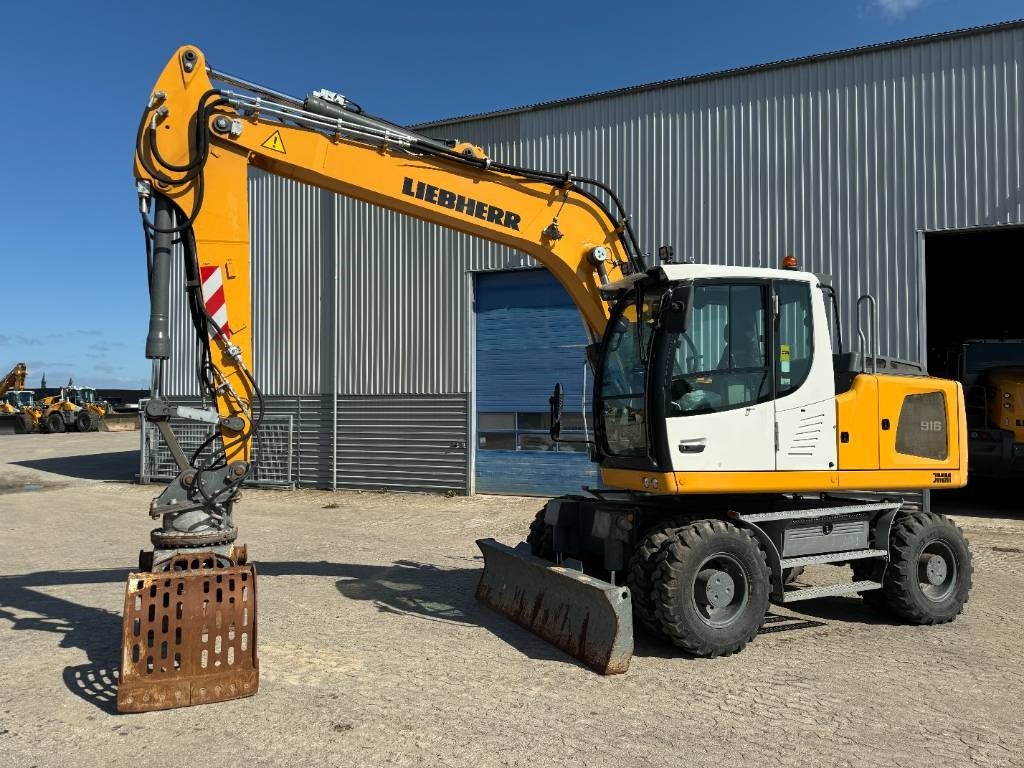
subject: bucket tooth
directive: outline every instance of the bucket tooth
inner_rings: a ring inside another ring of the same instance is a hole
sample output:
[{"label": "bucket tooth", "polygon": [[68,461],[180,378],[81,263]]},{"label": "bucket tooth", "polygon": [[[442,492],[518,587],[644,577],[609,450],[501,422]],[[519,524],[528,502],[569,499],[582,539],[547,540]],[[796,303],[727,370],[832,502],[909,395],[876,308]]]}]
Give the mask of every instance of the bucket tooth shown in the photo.
[{"label": "bucket tooth", "polygon": [[514,549],[491,539],[480,539],[477,543],[484,557],[484,569],[476,590],[476,599],[568,653],[599,673],[606,675],[624,673],[628,668],[633,651],[632,610],[629,590],[586,575],[578,570],[556,565],[532,555],[524,542]]},{"label": "bucket tooth", "polygon": [[122,641],[122,655],[117,700],[118,712],[129,713],[168,709],[246,697],[256,693],[258,685],[256,573],[253,564],[220,566],[215,553],[191,553],[173,558],[167,571],[130,573],[126,589]]}]

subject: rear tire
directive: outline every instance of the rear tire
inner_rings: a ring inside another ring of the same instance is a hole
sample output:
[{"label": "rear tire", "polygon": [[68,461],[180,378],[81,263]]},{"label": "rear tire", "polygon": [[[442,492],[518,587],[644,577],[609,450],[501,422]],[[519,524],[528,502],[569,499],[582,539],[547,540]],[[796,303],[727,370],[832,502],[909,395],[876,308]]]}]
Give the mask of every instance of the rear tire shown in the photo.
[{"label": "rear tire", "polygon": [[659,630],[676,645],[696,656],[712,657],[733,654],[743,649],[756,635],[763,624],[769,602],[770,576],[765,554],[749,533],[721,520],[703,520],[672,532],[658,552],[653,594]]},{"label": "rear tire", "polygon": [[16,414],[13,427],[15,434],[27,434],[33,432],[33,421],[31,417],[26,414]]},{"label": "rear tire", "polygon": [[83,433],[93,431],[96,427],[96,418],[89,410],[83,409],[76,415],[75,426],[76,430]]},{"label": "rear tire", "polygon": [[961,530],[944,516],[936,513],[913,512],[896,518],[890,537],[890,562],[885,575],[883,590],[888,608],[907,622],[922,625],[940,624],[951,621],[962,612],[972,585],[972,558],[968,543]]},{"label": "rear tire", "polygon": [[66,432],[66,426],[63,417],[60,413],[51,413],[46,419],[46,424],[48,432],[58,434]]},{"label": "rear tire", "polygon": [[657,566],[656,557],[663,543],[677,530],[691,523],[693,518],[689,516],[672,516],[648,528],[634,550],[629,565],[627,576],[627,585],[631,591],[633,612],[640,625],[654,634],[661,635],[655,609],[655,598],[653,594],[653,584]]}]

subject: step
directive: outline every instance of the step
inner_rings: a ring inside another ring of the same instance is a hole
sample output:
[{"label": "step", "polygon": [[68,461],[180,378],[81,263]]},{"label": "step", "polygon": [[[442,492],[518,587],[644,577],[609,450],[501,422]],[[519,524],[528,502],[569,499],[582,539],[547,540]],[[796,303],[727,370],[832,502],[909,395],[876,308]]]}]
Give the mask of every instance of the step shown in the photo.
[{"label": "step", "polygon": [[781,602],[787,603],[822,597],[848,594],[878,589],[882,587],[882,583],[867,580],[817,587],[807,587],[788,590],[783,594]]},{"label": "step", "polygon": [[838,505],[808,509],[746,514],[737,516],[742,520],[750,522],[760,522],[786,520],[824,518],[879,511],[886,511],[899,508],[903,502],[884,502],[877,503]]},{"label": "step", "polygon": [[786,568],[847,561],[861,559],[881,557],[886,557],[888,553],[883,549],[866,549],[788,558],[782,558],[781,567]]}]

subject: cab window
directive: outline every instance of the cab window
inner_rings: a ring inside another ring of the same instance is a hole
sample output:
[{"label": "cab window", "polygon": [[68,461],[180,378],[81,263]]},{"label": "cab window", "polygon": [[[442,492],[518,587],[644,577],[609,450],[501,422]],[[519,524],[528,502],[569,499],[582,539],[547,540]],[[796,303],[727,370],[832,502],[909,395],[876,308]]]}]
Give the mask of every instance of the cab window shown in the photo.
[{"label": "cab window", "polygon": [[772,382],[767,357],[768,330],[766,320],[767,284],[742,284],[710,283],[696,286],[693,292],[692,311],[686,330],[672,340],[674,359],[668,416],[676,416],[719,412],[766,401],[771,398]]},{"label": "cab window", "polygon": [[813,355],[813,327],[811,309],[810,285],[806,283],[780,281],[775,284],[779,310],[778,321],[777,348],[776,397],[782,397],[795,391],[805,382],[809,374]]},{"label": "cab window", "polygon": [[641,457],[647,454],[646,413],[646,367],[653,327],[663,296],[661,292],[639,292],[624,299],[609,326],[599,389],[606,448],[611,455]]}]

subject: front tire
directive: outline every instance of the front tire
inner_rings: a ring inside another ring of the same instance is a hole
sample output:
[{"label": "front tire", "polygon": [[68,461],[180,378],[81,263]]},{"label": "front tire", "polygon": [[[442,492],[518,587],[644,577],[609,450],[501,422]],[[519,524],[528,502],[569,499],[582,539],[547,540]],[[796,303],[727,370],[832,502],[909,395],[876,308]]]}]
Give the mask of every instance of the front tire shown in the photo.
[{"label": "front tire", "polygon": [[659,550],[653,593],[659,630],[676,645],[696,656],[713,657],[733,654],[743,649],[756,635],[763,624],[769,601],[770,575],[764,552],[747,532],[720,520],[703,520],[672,532]]},{"label": "front tire", "polygon": [[66,427],[63,417],[60,413],[51,413],[46,420],[47,431],[56,434],[65,433]]},{"label": "front tire", "polygon": [[648,529],[635,548],[630,560],[627,576],[627,585],[631,591],[633,612],[640,625],[652,633],[660,635],[655,606],[656,602],[653,592],[653,585],[658,565],[657,556],[662,546],[674,532],[692,522],[692,517],[682,516],[674,516],[660,522]]},{"label": "front tire", "polygon": [[924,512],[914,512],[896,518],[890,536],[890,562],[885,575],[883,590],[887,607],[902,619],[913,624],[928,625],[950,622],[962,612],[972,585],[972,558],[968,543],[961,530],[943,515]]},{"label": "front tire", "polygon": [[25,413],[15,415],[14,428],[15,434],[27,434],[33,431],[33,419]]},{"label": "front tire", "polygon": [[94,415],[89,411],[84,409],[77,414],[75,422],[75,427],[78,431],[83,433],[91,431],[96,427],[96,420]]}]

